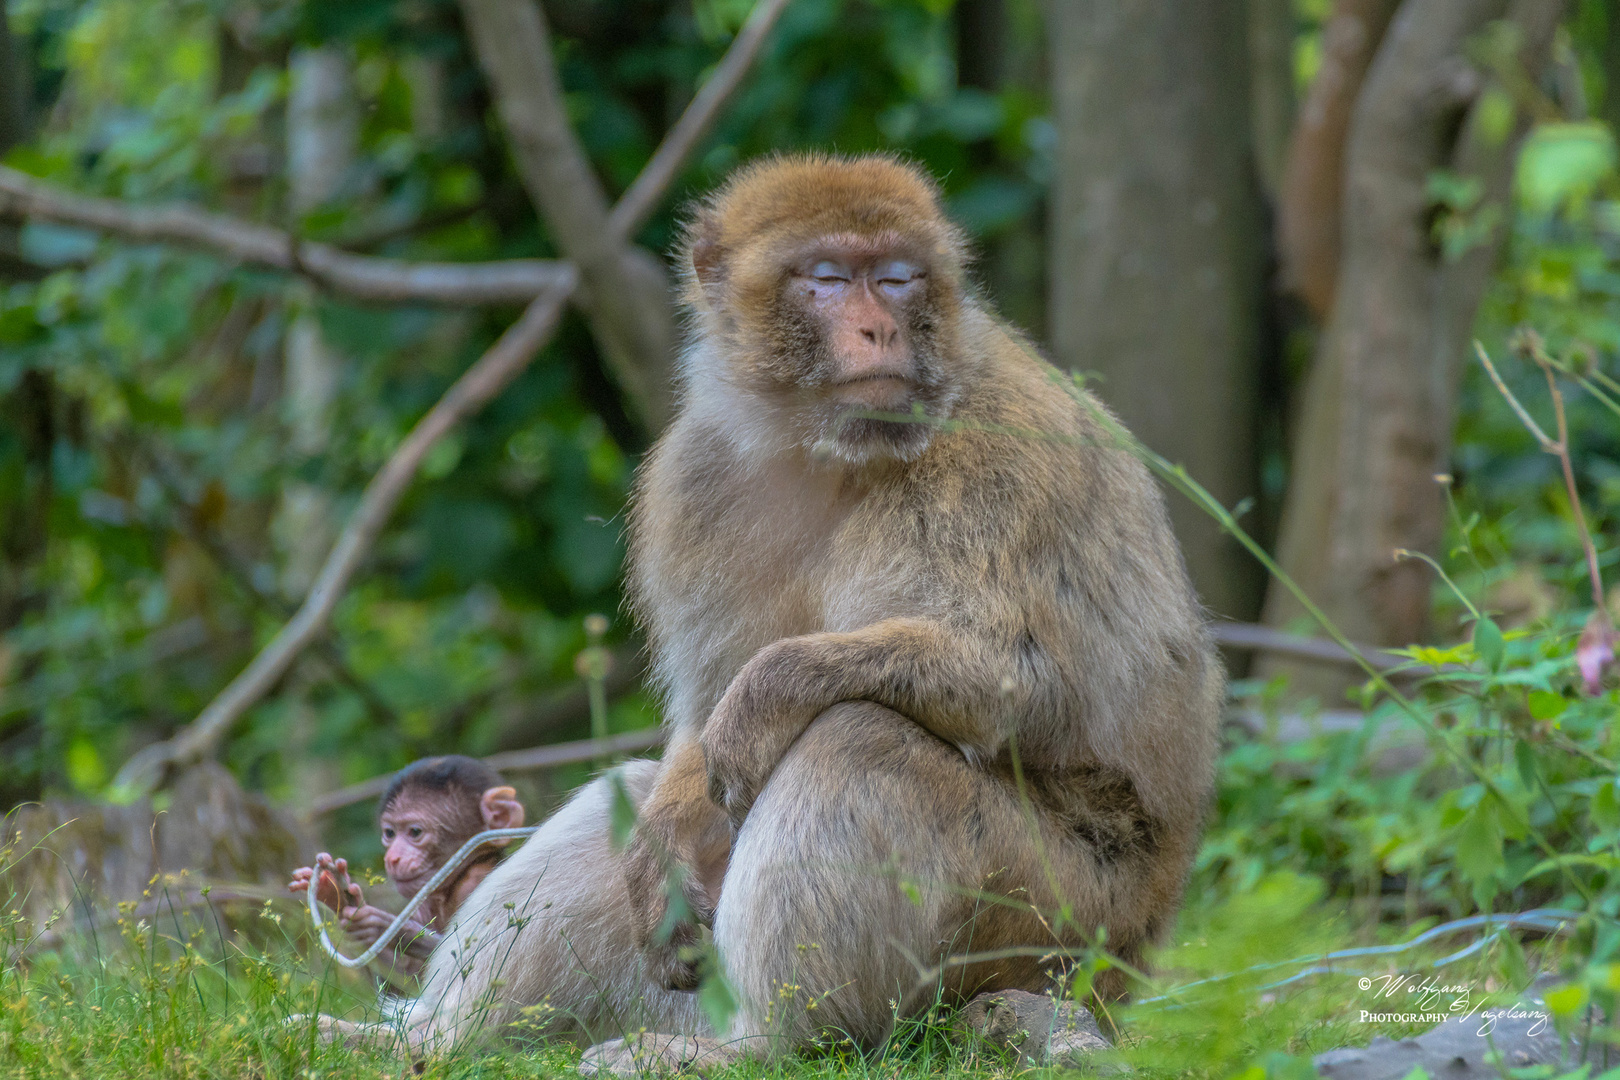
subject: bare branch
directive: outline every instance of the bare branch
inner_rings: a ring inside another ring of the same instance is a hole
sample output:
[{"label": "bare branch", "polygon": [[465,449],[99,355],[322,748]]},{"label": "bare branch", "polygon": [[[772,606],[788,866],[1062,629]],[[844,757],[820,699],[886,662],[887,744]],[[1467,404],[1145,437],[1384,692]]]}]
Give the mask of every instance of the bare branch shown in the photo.
[{"label": "bare branch", "polygon": [[564,263],[545,260],[516,260],[476,263],[421,262],[357,255],[325,243],[304,241],[284,231],[181,204],[142,207],[111,199],[78,195],[58,189],[11,168],[0,166],[0,217],[37,219],[103,231],[139,241],[175,242],[203,248],[245,263],[301,274],[332,290],[358,300],[382,302],[419,301],[454,304],[521,303],[573,282],[573,270]]},{"label": "bare branch", "polygon": [[[519,749],[544,741],[561,727],[588,722],[591,717],[588,686],[579,682],[549,692],[536,700],[510,708],[501,709],[491,732],[491,747],[497,751]],[[643,645],[638,641],[610,650],[610,663],[602,687],[610,703],[631,692],[639,685],[646,670]]]},{"label": "bare branch", "polygon": [[707,134],[711,126],[752,65],[774,25],[791,0],[758,0],[727,52],[650,159],[609,215],[608,224],[616,239],[627,240],[654,211],[694,149]]},{"label": "bare branch", "polygon": [[552,332],[570,291],[571,283],[536,297],[520,317],[484,355],[464,373],[418,423],[368,485],[299,611],[194,721],[166,741],[146,748],[129,759],[116,777],[113,790],[122,798],[131,798],[149,791],[164,779],[171,766],[195,760],[209,753],[232,724],[284,675],[300,652],[323,631],[338,601],[430,448],[448,431],[495,396],[525,367]]},{"label": "bare branch", "polygon": [[1356,645],[1359,657],[1330,639],[1294,635],[1256,624],[1218,621],[1211,624],[1211,633],[1217,644],[1232,649],[1258,651],[1297,659],[1357,667],[1363,662],[1382,671],[1388,671],[1410,663],[1403,657],[1397,657],[1373,646]]},{"label": "bare branch", "polygon": [[656,260],[617,237],[609,226],[607,198],[570,124],[554,64],[550,37],[540,5],[532,0],[460,0],[464,22],[495,100],[515,165],[529,195],[562,253],[579,268],[592,330],[610,370],[641,419],[655,432],[666,422],[674,406],[670,378],[675,329],[667,279]]},{"label": "bare branch", "polygon": [[[602,758],[654,748],[663,744],[665,736],[661,728],[650,728],[598,739],[589,739],[500,753],[484,758],[484,762],[500,772],[538,770],[598,760]],[[307,814],[316,816],[381,795],[394,775],[386,774],[316,797],[309,805]]]}]

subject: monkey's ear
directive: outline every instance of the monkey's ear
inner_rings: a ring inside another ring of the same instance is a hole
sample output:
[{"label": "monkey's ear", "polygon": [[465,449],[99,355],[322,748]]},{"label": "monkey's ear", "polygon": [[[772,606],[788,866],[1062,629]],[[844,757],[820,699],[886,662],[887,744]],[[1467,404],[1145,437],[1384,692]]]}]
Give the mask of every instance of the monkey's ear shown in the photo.
[{"label": "monkey's ear", "polygon": [[708,289],[719,283],[724,277],[723,263],[725,250],[718,241],[709,237],[700,237],[692,244],[691,255],[694,271],[701,285]]},{"label": "monkey's ear", "polygon": [[487,829],[501,829],[522,827],[525,819],[525,807],[517,800],[515,789],[509,786],[489,788],[483,794],[480,801],[481,814]]}]

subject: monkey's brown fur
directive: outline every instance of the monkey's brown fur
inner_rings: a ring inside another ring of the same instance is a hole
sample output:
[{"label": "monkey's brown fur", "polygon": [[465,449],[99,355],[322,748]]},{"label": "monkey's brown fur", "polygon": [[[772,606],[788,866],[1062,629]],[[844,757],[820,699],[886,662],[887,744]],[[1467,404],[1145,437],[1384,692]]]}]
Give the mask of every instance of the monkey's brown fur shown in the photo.
[{"label": "monkey's brown fur", "polygon": [[[648,969],[605,973],[626,993],[639,986],[669,1024],[693,974],[678,946],[697,937],[690,926],[661,943],[663,849],[691,866],[686,893],[706,920],[741,1004],[729,1036],[772,1036],[770,1050],[794,1047],[828,1027],[865,1042],[883,1037],[895,1014],[938,990],[918,983],[913,958],[934,964],[952,954],[1052,944],[1055,912],[1073,911],[1064,944],[1106,926],[1108,949],[1132,962],[1171,925],[1207,807],[1222,677],[1151,475],[1108,436],[1095,401],[1080,402],[964,285],[965,246],[923,173],[889,158],[779,157],[744,169],[695,215],[681,259],[693,324],[681,413],[641,468],[630,521],[633,608],[647,630],[671,736],[630,850],[600,877],[602,949],[618,948],[626,934],[647,945]],[[898,386],[929,420],[908,423],[829,404],[844,369],[815,313],[842,296],[892,317],[903,374],[870,391],[877,400]],[[418,1020],[418,1036],[464,1031],[468,1007],[497,976],[481,958],[462,952],[429,965],[424,1003],[437,993],[441,1020]],[[1045,986],[1044,966],[1032,956],[949,968],[946,994]],[[602,851],[595,835],[575,839],[545,831],[494,874],[488,909],[572,842]],[[576,962],[536,939],[505,962],[524,966],[527,992]],[[595,800],[591,828],[606,831],[606,791],[588,789],[577,804]],[[497,990],[497,1020],[524,1002]]]}]

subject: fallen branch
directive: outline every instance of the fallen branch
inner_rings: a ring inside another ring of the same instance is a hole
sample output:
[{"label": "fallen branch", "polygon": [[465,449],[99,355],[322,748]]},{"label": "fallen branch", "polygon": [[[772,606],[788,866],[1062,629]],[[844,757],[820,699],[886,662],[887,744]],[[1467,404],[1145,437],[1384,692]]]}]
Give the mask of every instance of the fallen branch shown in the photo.
[{"label": "fallen branch", "polygon": [[702,86],[632,184],[621,197],[608,217],[608,226],[617,239],[627,240],[652,213],[693,151],[709,131],[722,108],[750,69],[772,28],[791,0],[759,0],[709,79]]},{"label": "fallen branch", "polygon": [[1386,651],[1371,646],[1357,645],[1354,653],[1330,639],[1292,635],[1262,625],[1228,622],[1215,622],[1210,629],[1217,644],[1228,648],[1260,651],[1302,660],[1357,667],[1364,662],[1380,670],[1387,670],[1411,663],[1406,658],[1391,655]]},{"label": "fallen branch", "polygon": [[[544,769],[593,761],[661,746],[666,738],[661,728],[650,728],[599,739],[589,739],[500,753],[483,758],[485,763],[502,773]],[[390,772],[314,798],[306,809],[309,816],[316,816],[381,795],[395,775]]]},{"label": "fallen branch", "polygon": [[11,168],[0,165],[0,217],[43,220],[110,233],[137,241],[172,242],[203,248],[245,263],[300,274],[332,290],[358,300],[385,302],[419,301],[452,304],[524,303],[554,289],[573,286],[574,272],[566,263],[546,260],[513,260],[476,263],[418,262],[353,254],[328,244],[302,240],[284,231],[181,204],[135,206],[119,200],[71,194]]},{"label": "fallen branch", "polygon": [[229,727],[285,674],[298,654],[323,631],[337,603],[428,451],[448,431],[491,399],[521,371],[550,336],[572,287],[572,282],[536,297],[518,319],[420,420],[367,487],[299,611],[239,675],[193,721],[169,739],[138,751],[120,770],[113,785],[114,797],[125,802],[148,792],[163,782],[172,767],[199,759],[210,752]]}]

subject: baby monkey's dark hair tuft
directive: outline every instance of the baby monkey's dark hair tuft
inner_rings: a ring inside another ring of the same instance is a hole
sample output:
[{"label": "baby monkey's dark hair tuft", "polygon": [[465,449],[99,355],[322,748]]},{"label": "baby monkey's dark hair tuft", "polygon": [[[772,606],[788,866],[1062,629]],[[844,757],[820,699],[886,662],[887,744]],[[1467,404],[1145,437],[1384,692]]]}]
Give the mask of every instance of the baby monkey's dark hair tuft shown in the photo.
[{"label": "baby monkey's dark hair tuft", "polygon": [[379,812],[386,812],[400,794],[409,789],[440,793],[465,793],[475,800],[490,788],[503,786],[504,782],[499,773],[480,760],[463,755],[447,755],[419,760],[406,767],[394,776],[382,797]]}]

